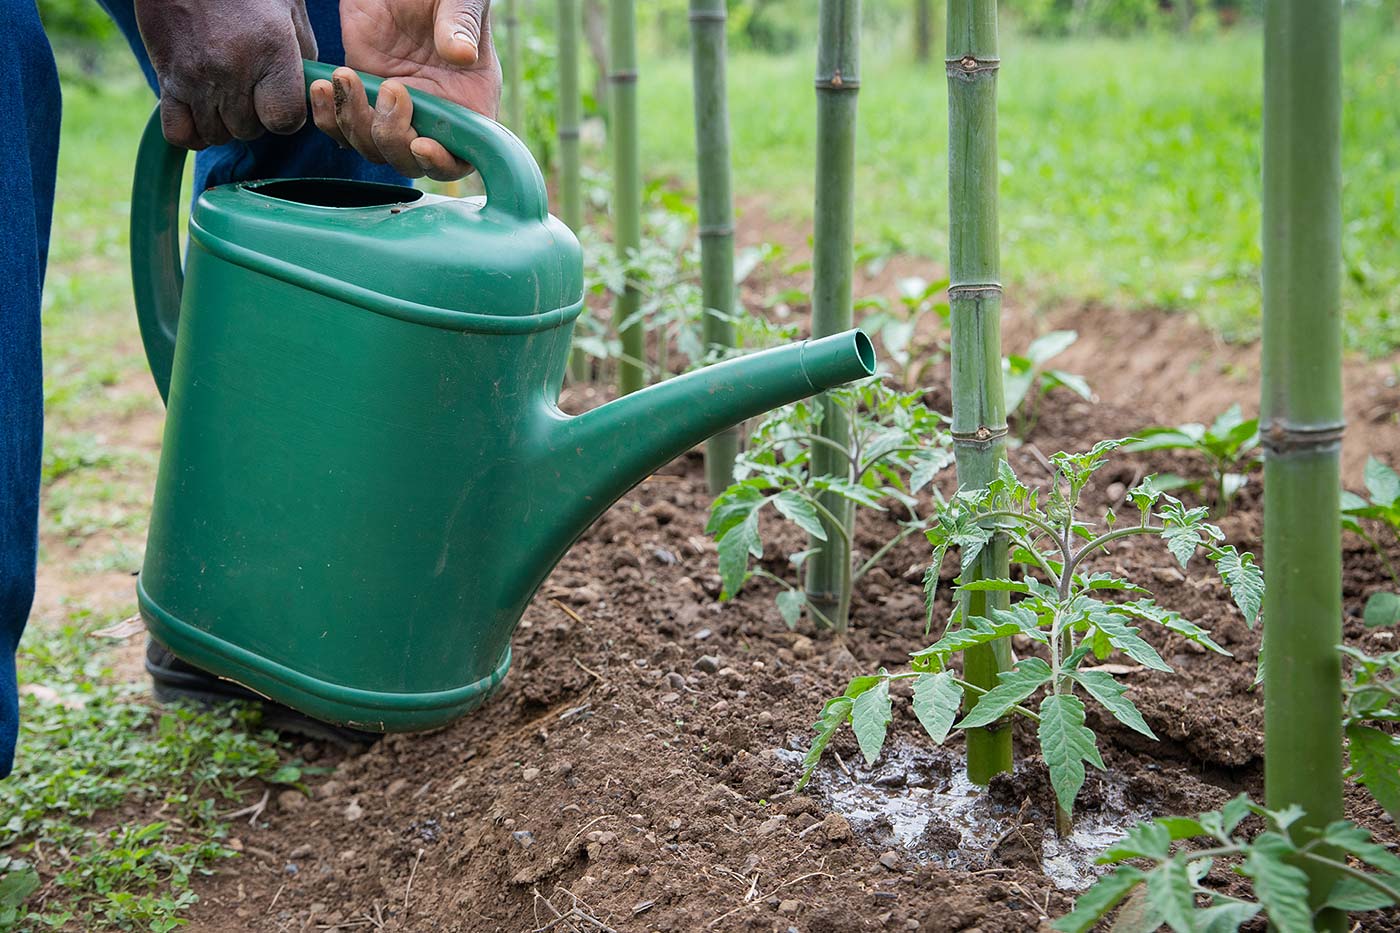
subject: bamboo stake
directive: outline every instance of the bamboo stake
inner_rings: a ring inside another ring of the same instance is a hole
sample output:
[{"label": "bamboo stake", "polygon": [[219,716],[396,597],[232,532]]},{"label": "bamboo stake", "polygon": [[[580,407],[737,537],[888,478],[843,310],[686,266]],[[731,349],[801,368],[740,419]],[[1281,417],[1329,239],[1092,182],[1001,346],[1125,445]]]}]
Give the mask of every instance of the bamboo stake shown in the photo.
[{"label": "bamboo stake", "polygon": [[[860,0],[820,0],[816,80],[818,140],[817,148],[812,329],[814,338],[838,333],[853,326],[853,294],[854,159],[859,77]],[[812,546],[819,550],[807,560],[806,597],[817,619],[824,619],[839,633],[848,627],[851,578],[849,532],[854,520],[850,501],[828,492],[821,502],[845,529],[840,531],[824,516],[827,541],[814,540]],[[819,433],[843,447],[850,445],[850,427],[845,412],[826,394],[819,400],[824,413]],[[839,452],[824,444],[812,449],[812,474],[850,477],[851,465]]]},{"label": "bamboo stake", "polygon": [[[580,232],[583,220],[580,162],[579,28],[580,18],[578,0],[557,0],[558,74],[559,87],[558,136],[560,157],[559,194],[562,220],[576,233]],[[588,356],[576,348],[571,355],[570,376],[575,383],[588,379]]]},{"label": "bamboo stake", "polygon": [[[1264,549],[1269,572],[1265,598],[1265,791],[1269,808],[1299,805],[1307,814],[1296,826],[1320,827],[1343,815],[1340,661],[1336,646],[1341,643],[1340,445],[1343,426],[1340,296],[1341,154],[1340,0],[1270,0],[1265,6],[1263,178],[1263,311],[1261,433],[1266,451]],[[1331,890],[1331,876],[1306,866],[1316,904]],[[1319,918],[1319,929],[1344,930],[1344,916],[1332,911]]]},{"label": "bamboo stake", "polygon": [[[728,349],[735,345],[735,330],[732,320],[736,305],[736,286],[734,280],[734,214],[731,184],[731,160],[726,78],[727,52],[725,0],[690,0],[699,211],[699,231],[702,269],[703,333],[707,349]],[[735,426],[707,441],[705,455],[708,489],[716,496],[733,482],[733,469],[739,446],[739,428]]]},{"label": "bamboo stake", "polygon": [[521,33],[518,5],[521,0],[504,0],[507,47],[506,63],[507,105],[507,118],[510,130],[523,138],[525,134],[523,122],[523,97],[521,84],[522,68]]},{"label": "bamboo stake", "polygon": [[932,38],[932,0],[914,0],[914,18],[915,58],[918,63],[927,63],[931,56]]},{"label": "bamboo stake", "polygon": [[[995,478],[998,464],[1005,456],[1007,426],[1001,366],[1000,318],[1002,298],[998,237],[997,78],[998,64],[996,0],[948,0],[947,59],[949,106],[950,305],[952,354],[953,429],[959,485],[982,488]],[[985,786],[995,774],[1012,770],[1011,730],[1003,723],[967,732],[968,775],[973,782]],[[964,679],[985,691],[998,685],[997,672],[1011,668],[1009,644],[1004,640],[964,651]],[[963,581],[1009,576],[1006,537],[998,535],[983,551],[976,566],[962,568]],[[964,617],[985,616],[989,608],[1006,606],[1006,594],[979,593],[962,595]]]},{"label": "bamboo stake", "polygon": [[[613,214],[615,247],[619,258],[628,263],[632,252],[640,247],[640,209],[639,144],[637,130],[637,71],[634,0],[610,0],[609,14],[611,125],[614,171]],[[641,321],[634,321],[624,328],[623,323],[636,315],[640,305],[640,293],[630,285],[615,300],[614,321],[620,330],[623,357],[618,364],[619,390],[623,395],[644,387],[645,332]]]}]

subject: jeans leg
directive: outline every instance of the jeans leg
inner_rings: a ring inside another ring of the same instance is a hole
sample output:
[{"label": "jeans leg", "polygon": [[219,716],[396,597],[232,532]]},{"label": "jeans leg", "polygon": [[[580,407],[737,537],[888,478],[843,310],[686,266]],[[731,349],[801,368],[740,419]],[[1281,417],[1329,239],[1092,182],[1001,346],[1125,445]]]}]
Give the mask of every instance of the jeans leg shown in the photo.
[{"label": "jeans leg", "polygon": [[[318,177],[342,178],[394,184],[412,184],[388,166],[370,163],[352,150],[342,149],[312,124],[308,116],[308,124],[295,134],[286,137],[268,134],[250,142],[235,141],[199,152],[195,161],[195,191],[199,192],[214,185],[265,178]],[[345,55],[341,36],[338,0],[307,0],[306,6],[317,41],[320,61],[343,65]],[[138,32],[132,0],[98,0],[125,36],[153,89],[156,85],[156,79]]]},{"label": "jeans leg", "polygon": [[14,656],[33,601],[37,545],[37,521],[43,421],[40,328],[40,300],[52,216],[60,108],[60,90],[53,58],[32,0],[0,0],[0,86],[6,89],[0,96],[0,284],[0,410],[0,777],[10,774],[19,724]]}]

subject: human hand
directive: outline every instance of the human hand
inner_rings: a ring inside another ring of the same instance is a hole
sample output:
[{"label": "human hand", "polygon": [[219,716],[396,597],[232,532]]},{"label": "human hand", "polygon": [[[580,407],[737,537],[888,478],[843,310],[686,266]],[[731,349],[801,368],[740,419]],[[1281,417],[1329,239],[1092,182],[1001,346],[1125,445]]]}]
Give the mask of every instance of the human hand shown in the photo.
[{"label": "human hand", "polygon": [[[312,116],[316,125],[343,146],[351,147],[373,163],[387,163],[405,177],[427,176],[444,182],[468,175],[472,168],[434,140],[418,135],[411,125],[413,106],[404,85],[415,87],[494,118],[498,110],[502,75],[490,38],[489,0],[341,0],[339,8],[348,67],[336,69],[332,81],[318,80],[311,87]],[[370,106],[362,83],[353,69],[385,77],[374,108]]]},{"label": "human hand", "polygon": [[240,0],[236,2],[212,2],[197,0],[135,0],[136,19],[161,88],[160,111],[163,133],[170,143],[189,149],[201,149],[234,139],[251,140],[268,130],[280,134],[293,134],[304,124],[306,115],[302,58],[316,59],[317,46],[302,0]]}]

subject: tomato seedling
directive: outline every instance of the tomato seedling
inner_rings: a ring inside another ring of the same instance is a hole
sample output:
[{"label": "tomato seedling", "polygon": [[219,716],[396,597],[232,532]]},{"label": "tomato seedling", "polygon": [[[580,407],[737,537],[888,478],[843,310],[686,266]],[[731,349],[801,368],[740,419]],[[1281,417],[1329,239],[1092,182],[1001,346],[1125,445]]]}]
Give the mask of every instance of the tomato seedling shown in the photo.
[{"label": "tomato seedling", "polygon": [[1371,546],[1380,558],[1395,588],[1395,592],[1379,591],[1370,596],[1363,612],[1367,626],[1400,624],[1400,575],[1382,543],[1369,531],[1368,525],[1388,529],[1391,540],[1400,544],[1400,474],[1374,457],[1369,457],[1365,467],[1364,478],[1367,494],[1366,498],[1344,490],[1341,495],[1342,527],[1357,534]]},{"label": "tomato seedling", "polygon": [[[1208,463],[1213,491],[1213,503],[1218,514],[1227,513],[1231,499],[1247,484],[1249,474],[1261,465],[1258,418],[1246,419],[1237,403],[1231,406],[1208,426],[1198,423],[1153,427],[1140,432],[1137,438],[1126,445],[1125,450],[1136,452],[1159,450],[1189,450],[1200,454]],[[1201,485],[1188,479],[1173,476],[1158,485],[1165,490]]]}]

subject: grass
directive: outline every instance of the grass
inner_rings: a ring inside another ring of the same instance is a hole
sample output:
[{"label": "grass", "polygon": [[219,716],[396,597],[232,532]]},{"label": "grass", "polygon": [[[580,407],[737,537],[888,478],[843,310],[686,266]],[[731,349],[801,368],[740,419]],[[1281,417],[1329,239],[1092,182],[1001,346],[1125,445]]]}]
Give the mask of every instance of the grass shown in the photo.
[{"label": "grass", "polygon": [[[1033,301],[1091,301],[1189,311],[1228,339],[1256,337],[1259,312],[1261,38],[1256,30],[1242,29],[1218,36],[1042,41],[1007,34],[1003,40],[999,119],[1004,276]],[[1400,347],[1400,110],[1400,35],[1372,33],[1370,19],[1348,21],[1346,65],[1344,296],[1348,345],[1375,356]],[[891,37],[866,35],[862,78],[857,190],[857,239],[943,260],[947,252],[945,79],[940,67],[918,68]],[[812,54],[779,57],[737,55],[731,64],[732,126],[737,194],[799,223],[811,223],[815,124]],[[644,60],[640,88],[643,163],[649,171],[694,180],[689,64],[684,59]]]}]

